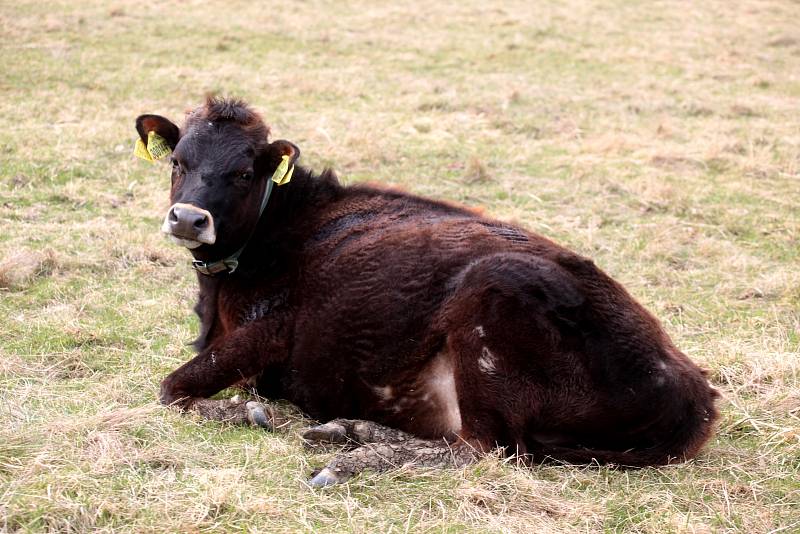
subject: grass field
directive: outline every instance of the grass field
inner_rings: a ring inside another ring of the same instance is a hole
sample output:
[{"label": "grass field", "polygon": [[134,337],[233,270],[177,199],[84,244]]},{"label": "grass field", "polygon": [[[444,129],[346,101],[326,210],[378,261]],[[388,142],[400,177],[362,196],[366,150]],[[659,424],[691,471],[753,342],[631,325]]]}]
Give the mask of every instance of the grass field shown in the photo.
[{"label": "grass field", "polygon": [[[276,4],[163,0],[159,2],[0,2],[0,438],[0,531],[528,532],[800,532],[800,33],[800,4],[790,0],[479,2],[346,3],[316,0]],[[142,112],[160,113],[178,120],[207,93],[241,96],[263,112],[275,135],[295,141],[311,168],[335,167],[345,183],[372,180],[485,209],[492,216],[518,222],[595,259],[661,319],[679,347],[711,371],[711,380],[722,392],[720,430],[699,458],[684,465],[629,471],[597,466],[518,468],[493,458],[461,470],[368,474],[326,491],[310,491],[301,482],[331,454],[305,452],[296,433],[305,423],[298,413],[288,431],[276,434],[206,422],[161,408],[155,402],[159,379],[188,358],[198,322],[191,312],[196,286],[186,253],[164,240],[158,230],[167,203],[168,168],[133,159],[134,118]]]}]

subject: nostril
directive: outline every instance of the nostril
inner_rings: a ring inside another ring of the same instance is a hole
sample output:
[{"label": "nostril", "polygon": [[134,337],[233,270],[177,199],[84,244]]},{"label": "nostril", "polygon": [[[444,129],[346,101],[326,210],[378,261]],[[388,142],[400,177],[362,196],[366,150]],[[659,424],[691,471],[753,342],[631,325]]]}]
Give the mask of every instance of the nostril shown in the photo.
[{"label": "nostril", "polygon": [[175,207],[171,209],[168,215],[168,220],[172,223],[176,223],[178,222],[178,218]]},{"label": "nostril", "polygon": [[194,220],[193,226],[199,229],[203,228],[203,227],[207,226],[208,222],[208,217],[204,215],[201,215]]}]

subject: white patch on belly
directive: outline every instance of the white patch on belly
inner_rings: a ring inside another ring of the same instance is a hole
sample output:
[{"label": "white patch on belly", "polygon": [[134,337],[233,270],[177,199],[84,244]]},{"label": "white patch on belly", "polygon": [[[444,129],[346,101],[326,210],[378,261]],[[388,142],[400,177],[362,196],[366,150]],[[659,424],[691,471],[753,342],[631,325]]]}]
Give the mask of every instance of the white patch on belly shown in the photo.
[{"label": "white patch on belly", "polygon": [[437,407],[441,412],[442,422],[446,429],[454,433],[460,432],[462,424],[455,383],[452,363],[447,353],[441,352],[434,358],[426,378],[426,386]]},{"label": "white patch on belly", "polygon": [[478,360],[478,364],[481,370],[486,374],[490,374],[496,371],[496,365],[495,363],[496,359],[492,352],[485,345],[482,349],[482,353]]}]

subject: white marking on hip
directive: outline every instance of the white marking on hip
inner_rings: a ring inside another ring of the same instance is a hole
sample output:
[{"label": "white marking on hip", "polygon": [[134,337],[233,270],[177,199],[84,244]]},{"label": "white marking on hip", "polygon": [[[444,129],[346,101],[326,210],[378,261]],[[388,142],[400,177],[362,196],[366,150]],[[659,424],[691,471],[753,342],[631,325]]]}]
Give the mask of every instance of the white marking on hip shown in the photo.
[{"label": "white marking on hip", "polygon": [[492,352],[485,346],[483,346],[481,355],[478,360],[479,367],[483,372],[487,374],[493,374],[496,370],[496,359]]}]

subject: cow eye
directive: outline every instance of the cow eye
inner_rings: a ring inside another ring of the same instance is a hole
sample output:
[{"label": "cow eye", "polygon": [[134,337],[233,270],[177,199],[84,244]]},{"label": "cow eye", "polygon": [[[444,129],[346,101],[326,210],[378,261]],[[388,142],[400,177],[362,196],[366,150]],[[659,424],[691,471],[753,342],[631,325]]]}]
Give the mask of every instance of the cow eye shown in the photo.
[{"label": "cow eye", "polygon": [[253,175],[252,171],[246,171],[242,173],[241,172],[240,177],[241,179],[246,181],[250,181],[253,177]]}]

